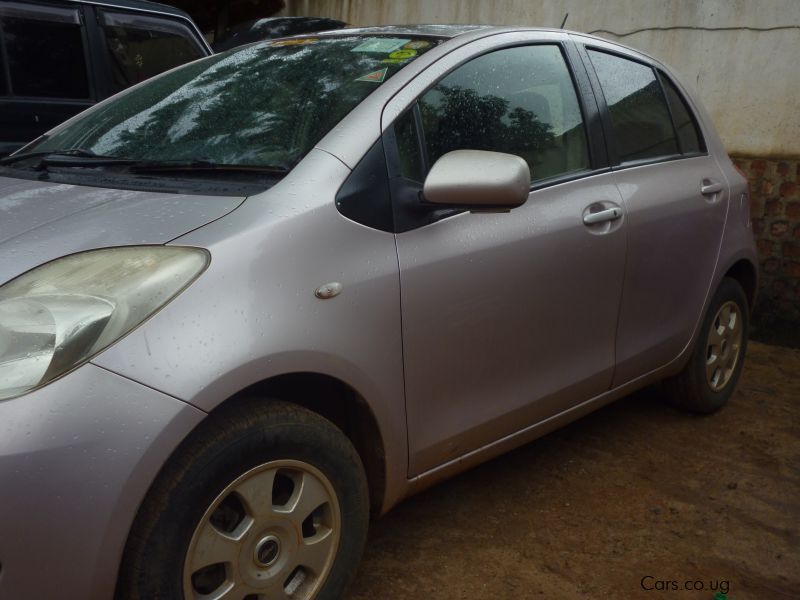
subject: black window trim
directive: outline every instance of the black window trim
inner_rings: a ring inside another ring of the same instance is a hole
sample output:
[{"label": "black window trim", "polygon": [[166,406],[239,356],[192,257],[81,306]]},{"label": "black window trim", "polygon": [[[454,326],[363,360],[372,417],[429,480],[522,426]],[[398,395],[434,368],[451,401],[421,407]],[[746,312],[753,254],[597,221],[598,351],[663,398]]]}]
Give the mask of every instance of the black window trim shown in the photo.
[{"label": "black window trim", "polygon": [[591,82],[574,40],[570,37],[562,45],[567,67],[573,82],[573,86],[577,96],[585,129],[590,161],[590,166],[589,170],[593,173],[600,173],[608,171],[611,164],[605,132],[602,126],[602,115],[599,104],[592,90]]},{"label": "black window trim", "polygon": [[175,20],[181,20],[195,35],[195,41],[199,43],[204,51],[206,56],[212,56],[214,53],[202,33],[192,19],[184,14],[179,14],[158,10],[156,4],[152,8],[143,6],[139,7],[114,5],[95,0],[81,0],[81,4],[90,5],[93,7],[101,7],[105,9],[119,10],[160,16]]},{"label": "black window trim", "polygon": [[10,68],[6,50],[5,35],[1,18],[0,20],[0,64],[2,67],[2,72],[0,74],[3,78],[5,83],[4,87],[5,91],[1,96],[4,98],[10,98],[13,93],[10,74]]},{"label": "black window trim", "polygon": [[[425,132],[422,123],[422,117],[419,102],[419,98],[414,100],[412,108],[412,117],[415,131],[417,138],[418,148],[420,157],[422,172],[426,175],[430,170],[431,166],[426,143]],[[391,124],[392,131],[394,134],[394,125],[400,117]],[[396,148],[396,139],[394,143]]]},{"label": "black window trim", "polygon": [[678,131],[671,105],[662,80],[657,69],[650,67],[653,73],[657,82],[666,106],[677,148],[680,155],[684,155],[682,144]]},{"label": "black window trim", "polygon": [[[683,156],[687,157],[708,155],[708,151],[704,133],[695,113],[695,110],[673,78],[656,66],[654,69],[662,89],[671,116],[678,141],[679,148]],[[672,87],[689,115],[695,130],[700,150],[689,152],[683,150],[682,143],[678,134],[677,127],[667,93],[663,81],[667,81]]]},{"label": "black window trim", "polygon": [[[93,12],[92,25],[92,41],[94,45],[94,57],[98,64],[98,70],[102,70],[104,76],[101,82],[102,87],[98,89],[98,100],[107,98],[124,90],[115,90],[112,82],[114,68],[108,47],[108,43],[105,28],[108,24],[105,16],[110,13],[115,16],[131,17],[140,16],[150,20],[169,21],[170,26],[189,34],[188,37],[194,46],[200,50],[201,55],[197,60],[208,57],[204,47],[196,40],[195,31],[176,16],[165,13],[147,12],[141,15],[141,11],[120,7],[91,3],[91,6],[87,5],[85,10]],[[129,25],[134,29],[141,29],[135,25]]]},{"label": "black window trim", "polygon": [[[146,31],[154,31],[178,36],[188,40],[201,54],[200,59],[205,57],[204,49],[193,34],[192,30],[177,18],[165,17],[157,17],[123,9],[115,9],[98,6],[95,10],[97,17],[97,22],[105,40],[105,27],[120,27]],[[137,22],[137,18],[141,20]]]},{"label": "black window trim", "polygon": [[68,23],[80,25],[80,15],[77,16],[77,22],[73,21],[72,14],[77,14],[76,10],[78,5],[65,5],[64,3],[40,2],[35,0],[17,1],[12,0],[6,5],[0,5],[0,17],[34,20],[43,20],[60,23]]},{"label": "black window trim", "polygon": [[[582,41],[575,42],[590,78],[600,108],[609,156],[610,169],[614,171],[655,164],[673,162],[679,160],[709,155],[700,122],[696,117],[692,106],[684,100],[697,129],[703,151],[699,152],[683,153],[671,108],[659,74],[663,71],[660,67],[642,57],[632,55],[602,46]],[[650,69],[658,82],[667,108],[679,153],[666,155],[622,162],[617,154],[613,141],[615,136],[608,106],[593,64],[588,53],[590,50],[614,56],[621,59],[640,64]],[[680,92],[680,88],[667,76],[671,84]]]}]

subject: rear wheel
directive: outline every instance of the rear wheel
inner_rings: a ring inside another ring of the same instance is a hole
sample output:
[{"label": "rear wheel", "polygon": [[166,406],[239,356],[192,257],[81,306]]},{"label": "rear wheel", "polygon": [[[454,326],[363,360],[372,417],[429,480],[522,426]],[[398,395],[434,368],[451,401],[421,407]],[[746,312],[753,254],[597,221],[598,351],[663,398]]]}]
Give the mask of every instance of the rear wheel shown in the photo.
[{"label": "rear wheel", "polygon": [[331,423],[310,411],[283,402],[249,402],[210,417],[184,442],[157,479],[138,514],[123,558],[117,590],[117,599],[254,600],[270,599],[303,600],[340,597],[355,573],[366,538],[369,507],[365,474],[359,457],[347,437]]},{"label": "rear wheel", "polygon": [[744,291],[735,279],[725,278],[721,283],[709,306],[701,327],[701,332],[690,360],[679,375],[665,383],[664,387],[671,402],[680,408],[700,413],[710,413],[719,409],[727,402],[735,387],[741,372],[746,351],[749,322],[748,304]]}]

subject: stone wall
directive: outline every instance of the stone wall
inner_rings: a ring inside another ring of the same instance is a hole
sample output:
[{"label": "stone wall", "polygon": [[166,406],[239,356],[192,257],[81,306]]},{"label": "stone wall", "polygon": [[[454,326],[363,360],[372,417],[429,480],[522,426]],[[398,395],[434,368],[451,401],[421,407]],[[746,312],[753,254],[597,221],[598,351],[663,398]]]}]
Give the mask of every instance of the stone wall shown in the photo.
[{"label": "stone wall", "polygon": [[734,162],[747,176],[750,182],[751,216],[759,253],[760,266],[760,287],[756,307],[756,319],[766,324],[776,320],[800,324],[800,160],[781,160],[734,156]]}]

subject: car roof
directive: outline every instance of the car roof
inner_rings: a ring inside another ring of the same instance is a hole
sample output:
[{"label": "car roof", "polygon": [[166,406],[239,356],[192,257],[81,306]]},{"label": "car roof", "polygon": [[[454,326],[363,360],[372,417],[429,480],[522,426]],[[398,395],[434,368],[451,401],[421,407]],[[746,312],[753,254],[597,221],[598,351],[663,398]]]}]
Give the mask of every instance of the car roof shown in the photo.
[{"label": "car roof", "polygon": [[[528,25],[511,26],[507,25],[431,24],[416,24],[412,25],[397,25],[354,27],[313,33],[314,36],[327,36],[358,35],[362,36],[375,35],[393,35],[435,37],[446,39],[452,39],[465,34],[472,33],[479,38],[499,33],[522,32],[544,32],[565,34],[582,38],[584,42],[596,42],[603,46],[626,51],[639,59],[649,60],[663,68],[668,68],[664,64],[653,56],[627,45],[591,34],[565,29]],[[306,33],[300,35],[307,36],[312,34]]]},{"label": "car roof", "polygon": [[320,32],[319,35],[341,35],[345,34],[366,35],[376,34],[383,35],[412,35],[431,37],[452,38],[465,33],[485,29],[491,29],[495,27],[488,25],[431,24],[420,24],[418,25],[396,25],[356,27]]},{"label": "car roof", "polygon": [[184,11],[169,5],[147,0],[65,0],[68,2],[78,4],[89,4],[109,7],[143,11],[162,14],[179,17],[185,19],[191,20],[190,15]]}]

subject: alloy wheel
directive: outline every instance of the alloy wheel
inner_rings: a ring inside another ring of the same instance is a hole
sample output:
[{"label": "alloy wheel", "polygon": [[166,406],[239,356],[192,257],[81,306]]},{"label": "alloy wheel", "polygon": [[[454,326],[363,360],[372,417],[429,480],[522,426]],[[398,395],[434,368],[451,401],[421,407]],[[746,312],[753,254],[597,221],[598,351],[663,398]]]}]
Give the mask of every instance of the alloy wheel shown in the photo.
[{"label": "alloy wheel", "polygon": [[185,600],[308,600],[314,597],[330,571],[338,548],[341,530],[341,514],[335,491],[326,477],[312,465],[297,460],[275,460],[249,470],[227,486],[208,508],[194,531],[184,562],[183,587]]},{"label": "alloy wheel", "polygon": [[743,332],[742,317],[738,304],[732,301],[727,301],[720,307],[711,324],[707,339],[706,360],[706,380],[712,391],[719,392],[727,385],[734,373],[739,357],[741,349]]}]

